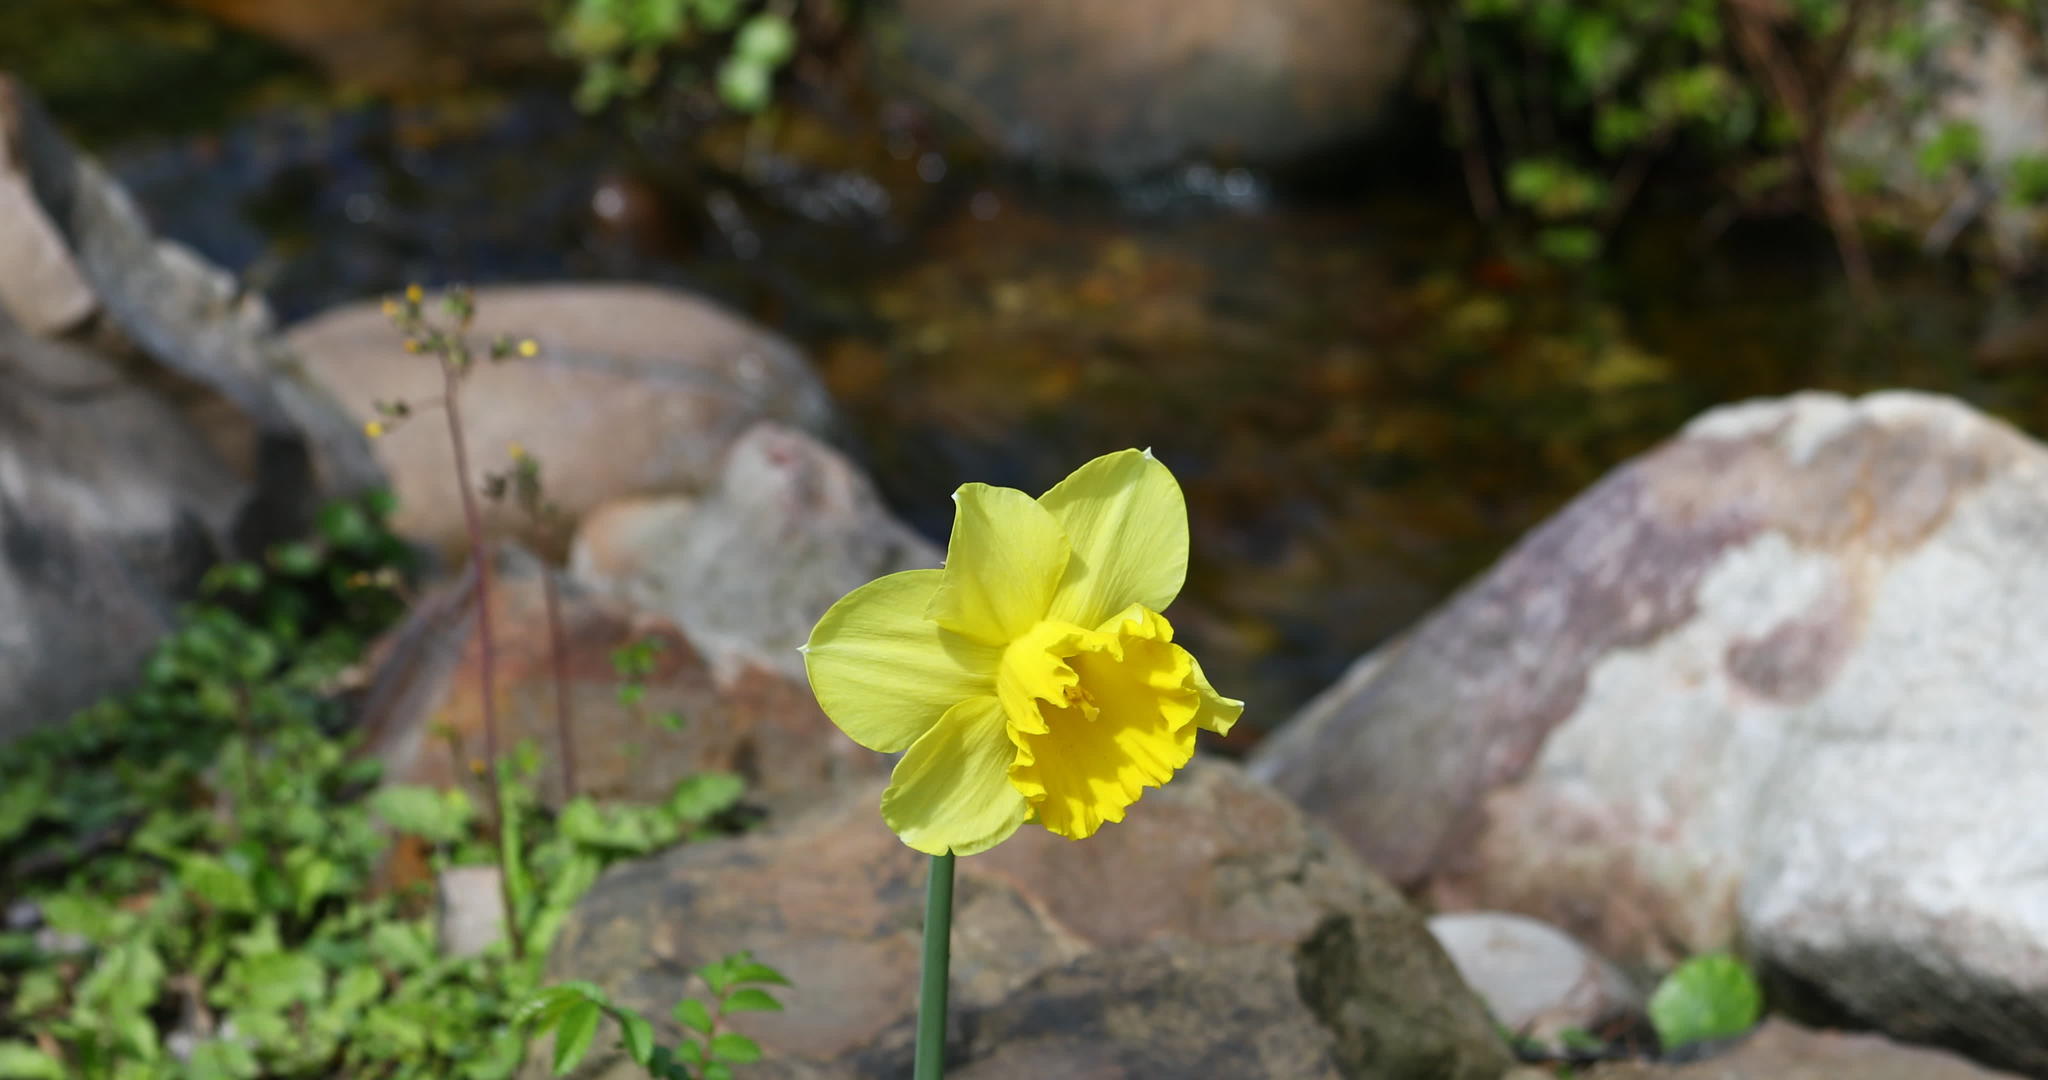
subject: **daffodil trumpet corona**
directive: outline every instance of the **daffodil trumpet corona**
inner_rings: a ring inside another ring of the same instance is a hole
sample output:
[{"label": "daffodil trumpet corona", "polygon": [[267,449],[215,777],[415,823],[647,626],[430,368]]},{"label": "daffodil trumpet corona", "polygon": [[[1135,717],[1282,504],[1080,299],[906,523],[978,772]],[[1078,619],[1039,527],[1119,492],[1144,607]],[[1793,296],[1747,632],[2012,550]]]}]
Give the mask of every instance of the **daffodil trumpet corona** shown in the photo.
[{"label": "daffodil trumpet corona", "polygon": [[1147,451],[1126,450],[1091,460],[1037,499],[1014,489],[967,483],[955,493],[956,515],[943,569],[906,571],[877,579],[847,594],[821,618],[804,649],[808,677],[825,714],[855,742],[880,752],[903,752],[880,804],[885,823],[910,847],[934,855],[970,855],[990,849],[1029,823],[1077,840],[1122,819],[1146,788],[1162,785],[1192,758],[1198,729],[1227,734],[1243,704],[1216,693],[1163,614],[1185,583],[1189,542],[1185,498],[1171,472]]}]

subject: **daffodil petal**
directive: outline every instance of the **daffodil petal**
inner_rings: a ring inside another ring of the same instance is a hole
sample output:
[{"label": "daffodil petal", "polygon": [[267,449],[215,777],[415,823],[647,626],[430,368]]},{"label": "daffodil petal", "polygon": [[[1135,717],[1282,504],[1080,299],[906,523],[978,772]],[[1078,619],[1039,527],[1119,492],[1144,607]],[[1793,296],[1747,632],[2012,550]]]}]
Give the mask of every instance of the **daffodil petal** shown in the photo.
[{"label": "daffodil petal", "polygon": [[1030,816],[1030,806],[1009,780],[1009,769],[1017,754],[1006,731],[1003,707],[994,696],[983,696],[959,702],[913,745],[896,766],[880,807],[885,821],[909,847],[930,854],[972,855],[1006,840]]},{"label": "daffodil petal", "polygon": [[834,604],[818,622],[803,653],[811,687],[826,715],[855,742],[878,751],[895,752],[912,745],[951,708],[965,699],[992,694],[1001,651],[955,635],[926,619],[925,612],[942,581],[941,570],[912,570],[889,575],[863,585]]},{"label": "daffodil petal", "polygon": [[1227,735],[1243,711],[1244,703],[1240,700],[1221,697],[1207,680],[1197,659],[1189,652],[1186,656],[1191,666],[1190,681],[1199,695],[1199,706],[1194,721],[1194,725],[1220,735]]},{"label": "daffodil petal", "polygon": [[931,620],[950,630],[985,644],[1003,646],[1042,621],[1069,562],[1069,545],[1059,525],[1043,506],[1021,491],[975,483],[961,486],[954,496],[957,510],[941,584],[925,613]]},{"label": "daffodil petal", "polygon": [[1072,555],[1051,606],[1050,618],[1093,627],[1134,603],[1161,612],[1176,598],[1185,581],[1189,550],[1188,518],[1184,496],[1170,471],[1147,451],[1127,450],[1099,457],[1082,466],[1038,499],[1065,532]]}]

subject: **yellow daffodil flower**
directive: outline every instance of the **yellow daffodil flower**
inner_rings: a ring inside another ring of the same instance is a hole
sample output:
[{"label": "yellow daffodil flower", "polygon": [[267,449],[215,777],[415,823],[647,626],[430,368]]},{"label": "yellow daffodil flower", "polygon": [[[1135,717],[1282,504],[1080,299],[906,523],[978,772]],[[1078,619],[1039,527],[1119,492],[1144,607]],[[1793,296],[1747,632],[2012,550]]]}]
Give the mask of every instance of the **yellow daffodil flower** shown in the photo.
[{"label": "yellow daffodil flower", "polygon": [[973,854],[995,846],[1029,820],[1068,838],[1087,838],[1192,759],[1197,728],[1227,734],[1243,703],[1217,695],[1160,612],[1175,599],[1185,580],[1189,542],[1184,496],[1169,470],[1145,451],[1127,450],[1092,460],[1036,500],[1015,489],[968,483],[955,492],[956,517],[943,570],[911,570],[879,578],[845,596],[820,619],[805,648],[806,671],[824,712],[854,741],[881,752],[906,751],[881,802],[884,819],[906,844],[927,854]]}]

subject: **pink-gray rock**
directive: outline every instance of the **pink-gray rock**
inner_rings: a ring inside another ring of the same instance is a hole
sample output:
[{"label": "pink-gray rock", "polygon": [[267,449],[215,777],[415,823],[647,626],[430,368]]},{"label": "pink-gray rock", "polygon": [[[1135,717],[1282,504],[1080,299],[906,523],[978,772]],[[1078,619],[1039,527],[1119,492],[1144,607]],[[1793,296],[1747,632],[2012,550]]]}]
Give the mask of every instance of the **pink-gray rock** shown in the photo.
[{"label": "pink-gray rock", "polygon": [[589,514],[575,541],[571,562],[577,580],[677,622],[718,661],[755,657],[801,680],[799,648],[818,619],[835,600],[869,580],[895,571],[938,566],[943,553],[890,514],[867,477],[840,454],[802,432],[777,424],[761,423],[734,442],[713,489],[700,497],[665,497],[616,501]]},{"label": "pink-gray rock", "polygon": [[[462,386],[462,404],[473,475],[464,482],[481,486],[487,474],[508,471],[510,446],[516,443],[540,463],[547,498],[573,521],[600,504],[622,497],[699,492],[718,477],[728,445],[754,422],[766,419],[817,432],[829,427],[833,410],[822,386],[794,346],[703,299],[669,290],[631,285],[558,284],[479,288],[472,337],[478,344],[500,336],[534,339],[539,355],[478,366]],[[293,328],[288,340],[307,368],[361,424],[376,417],[377,402],[426,403],[443,395],[441,372],[432,358],[403,352],[401,339],[377,303],[360,303],[323,314]],[[429,409],[375,442],[375,451],[400,501],[393,527],[448,552],[463,547],[464,527],[449,437],[438,412]],[[489,506],[485,526],[494,534],[518,536],[545,550],[561,539],[530,527],[516,506]]]},{"label": "pink-gray rock", "polygon": [[[539,791],[558,804],[564,789],[556,707],[557,669],[548,626],[545,583],[556,580],[563,646],[560,672],[568,693],[578,793],[602,800],[660,802],[685,778],[707,771],[736,772],[749,782],[749,797],[777,809],[790,809],[823,799],[842,779],[875,777],[886,771],[888,761],[845,740],[822,714],[803,679],[741,656],[715,666],[692,637],[664,618],[582,588],[521,550],[506,549],[496,563],[492,601],[496,684],[492,691],[503,753],[524,739],[543,749]],[[366,751],[382,760],[388,783],[447,787],[476,781],[470,762],[482,760],[481,650],[476,638],[472,577],[464,575],[429,592],[373,652],[371,682],[359,715],[368,736]],[[645,694],[631,705],[619,700],[624,677],[613,667],[616,650],[638,643],[654,645],[651,670],[638,679]],[[681,724],[662,722],[671,713]]]},{"label": "pink-gray rock", "polygon": [[1013,155],[1061,167],[1125,177],[1189,160],[1226,158],[1256,163],[1285,162],[1370,132],[1420,42],[1419,19],[1408,3],[1393,0],[1007,0],[907,0],[899,5],[906,71],[928,99]]},{"label": "pink-gray rock", "polygon": [[1538,920],[1503,912],[1463,912],[1437,915],[1429,920],[1430,930],[1452,960],[1465,982],[1484,1000],[1496,1021],[1514,1034],[1556,1047],[1567,1029],[1594,1034],[1625,1031],[1644,1020],[1642,993],[1611,963],[1565,933]]},{"label": "pink-gray rock", "polygon": [[1901,1045],[1874,1034],[1812,1030],[1776,1017],[1767,1019],[1754,1033],[1724,1055],[1685,1064],[1619,1064],[1599,1066],[1583,1074],[1589,1080],[2017,1080],[2016,1074],[1993,1071],[1950,1053]]},{"label": "pink-gray rock", "polygon": [[[1296,809],[1233,766],[1203,759],[1134,807],[1128,819],[1079,844],[1030,828],[991,852],[958,861],[948,1073],[980,1080],[1064,1077],[1195,1080],[1254,1077],[1497,1080],[1510,1065],[1504,1046],[1417,914],[1387,884],[1306,824]],[[907,1076],[917,980],[921,889],[927,861],[888,833],[875,809],[880,785],[856,785],[816,812],[755,834],[691,846],[614,870],[578,905],[552,955],[550,977],[591,979],[677,1036],[665,1017],[691,986],[686,972],[729,951],[747,948],[791,977],[785,1012],[737,1017],[735,1027],[762,1041],[769,1058],[749,1071],[761,1080]],[[616,1057],[592,1062],[578,1077],[624,1080],[634,1069]]]},{"label": "pink-gray rock", "polygon": [[1583,495],[1397,644],[1387,647],[1260,749],[1254,770],[1330,824],[1385,873],[1445,906],[1526,912],[1563,927],[1625,964],[1662,967],[1682,955],[1741,944],[1775,982],[1904,1039],[1947,1042],[2028,1071],[2048,1070],[2048,919],[2029,869],[2048,859],[2048,837],[2033,826],[2048,812],[2048,663],[2048,451],[2015,431],[1944,398],[1896,392],[1858,399],[1812,393],[1715,410]]}]

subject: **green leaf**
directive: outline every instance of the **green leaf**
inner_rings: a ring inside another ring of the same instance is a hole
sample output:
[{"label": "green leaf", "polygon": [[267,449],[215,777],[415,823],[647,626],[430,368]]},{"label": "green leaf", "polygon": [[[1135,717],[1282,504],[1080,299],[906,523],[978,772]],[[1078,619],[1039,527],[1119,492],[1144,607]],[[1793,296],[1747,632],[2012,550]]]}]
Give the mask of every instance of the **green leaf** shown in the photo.
[{"label": "green leaf", "polygon": [[742,113],[755,113],[765,108],[770,100],[772,89],[772,71],[765,65],[740,56],[727,57],[719,67],[717,75],[717,88],[721,99],[729,108]]},{"label": "green leaf", "polygon": [[702,1002],[692,998],[682,999],[674,1008],[673,1016],[680,1025],[707,1035],[712,1029],[713,1022],[708,1010]]},{"label": "green leaf", "polygon": [[738,803],[745,790],[745,781],[736,774],[724,772],[704,772],[685,778],[673,791],[666,805],[668,811],[680,820],[691,822],[704,821],[731,808]]},{"label": "green leaf", "polygon": [[744,24],[736,36],[733,47],[733,54],[758,64],[770,70],[780,67],[794,55],[796,47],[795,31],[787,19],[772,12],[760,12]]},{"label": "green leaf", "polygon": [[1937,179],[1953,169],[1974,167],[1982,160],[1984,149],[1981,129],[1972,122],[1961,120],[1950,120],[1920,148],[1918,164],[1923,175],[1930,179]]},{"label": "green leaf", "polygon": [[188,1080],[254,1080],[262,1073],[253,1051],[242,1042],[216,1039],[199,1043],[193,1048],[186,1067]]},{"label": "green leaf", "polygon": [[702,1080],[732,1080],[733,1076],[731,1068],[723,1062],[713,1062],[703,1067]]},{"label": "green leaf", "polygon": [[260,908],[250,880],[221,858],[212,855],[196,854],[186,856],[179,864],[178,879],[181,886],[212,908],[229,913],[254,913]]},{"label": "green leaf", "polygon": [[318,571],[323,561],[323,553],[312,544],[301,542],[292,542],[279,545],[271,549],[269,554],[272,565],[282,574],[289,577],[307,577]]},{"label": "green leaf", "polygon": [[0,1080],[65,1080],[65,1071],[61,1062],[28,1042],[0,1042]]},{"label": "green leaf", "polygon": [[732,981],[732,967],[739,962],[743,962],[744,954],[735,954],[707,963],[698,969],[697,973],[706,983],[713,992],[722,996]]},{"label": "green leaf", "polygon": [[649,1066],[655,1044],[652,1026],[645,1018],[630,1010],[614,1009],[611,1014],[621,1027],[621,1036],[629,1057],[636,1063],[644,1067]]},{"label": "green leaf", "polygon": [[725,1032],[713,1037],[709,1052],[715,1057],[739,1064],[746,1064],[758,1061],[763,1054],[757,1042],[746,1036],[733,1032]]},{"label": "green leaf", "polygon": [[731,26],[740,12],[742,0],[695,0],[695,7],[698,20],[708,29],[714,31],[721,31]]},{"label": "green leaf", "polygon": [[553,1062],[553,1072],[559,1076],[574,1068],[586,1054],[592,1042],[602,1011],[594,1002],[582,1001],[565,1011],[555,1027],[555,1040]]},{"label": "green leaf", "polygon": [[754,1011],[782,1011],[783,1007],[782,1003],[766,991],[755,988],[743,988],[732,992],[723,1002],[721,1011],[726,1014]]},{"label": "green leaf", "polygon": [[515,1025],[550,1026],[569,1010],[580,1003],[591,1002],[603,1007],[610,1007],[608,999],[601,989],[592,983],[578,980],[549,986],[538,991],[515,1010],[512,1020]]},{"label": "green leaf", "polygon": [[45,812],[49,797],[49,777],[32,774],[18,779],[11,779],[0,791],[0,844],[5,844],[21,834],[40,816]]},{"label": "green leaf", "polygon": [[731,967],[731,980],[735,983],[760,983],[787,986],[793,985],[790,980],[778,970],[765,964],[746,958]]},{"label": "green leaf", "polygon": [[317,1002],[325,996],[326,970],[317,958],[304,952],[278,952],[239,961],[230,972],[242,989],[242,1002],[252,1008],[265,1011],[280,1011],[296,1004]]},{"label": "green leaf", "polygon": [[459,789],[442,790],[427,786],[395,785],[380,789],[370,800],[371,810],[396,830],[417,835],[433,844],[455,843],[466,835],[473,811],[468,799]]},{"label": "green leaf", "polygon": [[1699,956],[1682,963],[1657,987],[1648,1004],[1649,1016],[1666,1052],[1692,1043],[1732,1037],[1747,1031],[1756,1024],[1762,1012],[1762,995],[1758,983],[1743,962],[1725,952]]}]

